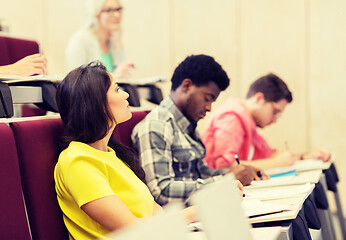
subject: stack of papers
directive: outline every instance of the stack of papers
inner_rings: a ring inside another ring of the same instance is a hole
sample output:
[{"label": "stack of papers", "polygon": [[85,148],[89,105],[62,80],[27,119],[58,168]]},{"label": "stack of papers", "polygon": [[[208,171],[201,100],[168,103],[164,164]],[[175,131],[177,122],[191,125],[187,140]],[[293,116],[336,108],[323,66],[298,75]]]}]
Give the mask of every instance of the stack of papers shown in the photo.
[{"label": "stack of papers", "polygon": [[246,216],[251,218],[253,217],[257,217],[265,215],[287,211],[292,210],[292,206],[288,205],[281,204],[269,203],[264,202],[257,199],[244,199],[242,202],[242,206],[244,210]]},{"label": "stack of papers", "polygon": [[279,199],[295,197],[308,192],[312,189],[312,184],[310,183],[305,183],[307,184],[291,186],[280,187],[276,187],[265,189],[254,189],[246,191],[245,192],[245,198],[251,199],[266,200]]}]

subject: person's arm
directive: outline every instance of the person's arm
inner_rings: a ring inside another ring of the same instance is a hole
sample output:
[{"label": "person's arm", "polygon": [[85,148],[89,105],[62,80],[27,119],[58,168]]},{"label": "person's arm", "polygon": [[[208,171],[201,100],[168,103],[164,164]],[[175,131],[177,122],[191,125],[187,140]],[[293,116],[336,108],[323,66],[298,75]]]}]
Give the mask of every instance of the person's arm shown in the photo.
[{"label": "person's arm", "polygon": [[240,155],[240,151],[242,150],[245,140],[245,134],[244,127],[241,121],[237,115],[233,113],[226,113],[214,119],[212,123],[211,128],[206,131],[202,139],[206,147],[208,157],[208,161],[212,161],[214,166],[218,169],[232,166],[235,161],[234,154]]},{"label": "person's arm", "polygon": [[318,149],[315,151],[301,154],[300,157],[301,160],[306,159],[319,159],[325,161],[323,162],[329,161],[331,157],[331,153],[328,150],[324,149]]},{"label": "person's arm", "polygon": [[126,62],[118,64],[113,72],[113,75],[115,79],[126,79],[130,78],[131,74],[130,73],[135,67],[134,63],[132,62]]},{"label": "person's arm", "polygon": [[[159,121],[147,121],[138,128],[138,136],[134,139],[136,143],[140,158],[141,165],[146,173],[147,184],[156,201],[161,205],[163,205],[173,200],[184,200],[194,191],[214,179],[211,177],[206,179],[186,180],[181,180],[176,174],[173,168],[174,154],[172,151],[172,146],[174,139],[172,126],[168,123],[166,123]],[[189,149],[185,149],[182,147],[179,149],[175,149],[182,154],[188,154]]]},{"label": "person's arm", "polygon": [[268,169],[272,168],[290,166],[294,164],[298,159],[299,161],[299,155],[298,155],[293,152],[289,151],[286,151],[282,152],[276,152],[272,154],[269,158],[258,159],[254,161],[249,162],[244,160],[243,164],[249,165],[257,168]]},{"label": "person's arm", "polygon": [[122,228],[122,227],[138,222],[139,220],[119,198],[115,196],[109,196],[100,198],[82,205],[81,208],[84,212],[101,225],[110,230],[111,231]]},{"label": "person's arm", "polygon": [[129,61],[125,61],[125,53],[123,47],[122,39],[121,37],[122,33],[122,29],[120,28],[112,32],[112,35],[110,40],[111,42],[111,46],[110,44],[112,55],[113,61],[115,68],[113,72],[113,75],[115,79],[127,79],[131,77],[131,71],[135,68],[135,64],[133,62]]},{"label": "person's arm", "polygon": [[[226,113],[214,119],[212,124],[213,131],[213,135],[208,136],[209,132],[206,132],[203,139],[207,147],[207,151],[212,151],[209,155],[209,159],[215,157],[214,161],[217,168],[221,168],[228,167],[235,177],[237,179],[245,186],[250,184],[252,180],[268,179],[268,176],[262,171],[262,167],[257,167],[249,166],[246,164],[242,164],[246,161],[241,161],[241,164],[238,164],[235,160],[235,154],[239,155],[241,151],[242,151],[246,136],[243,124],[241,121],[239,116],[234,113]],[[258,176],[257,172],[260,172],[260,177]],[[211,145],[209,141],[213,141]],[[211,149],[208,149],[208,145]]]},{"label": "person's arm", "polygon": [[235,174],[235,178],[239,180],[245,186],[250,184],[253,179],[259,179],[256,172],[261,170],[241,164],[239,165],[235,160],[234,155],[239,154],[242,148],[244,143],[245,133],[244,128],[239,118],[236,114],[232,113],[226,113],[220,116],[219,116],[212,121],[211,129],[207,130],[203,137],[203,140],[207,149],[208,157],[208,161],[214,161],[214,166],[219,169],[222,168],[229,168],[231,173]]},{"label": "person's arm", "polygon": [[[221,168],[227,162],[234,167],[235,163],[234,155],[236,154],[241,155],[239,151],[242,151],[243,145],[245,141],[245,132],[244,127],[240,119],[236,114],[228,113],[221,117],[215,124],[216,128],[214,136],[215,141],[214,145],[215,147],[214,151],[219,154],[215,155],[218,156],[215,161],[219,161],[217,163]],[[259,170],[262,169],[267,169],[277,167],[289,166],[298,160],[298,156],[292,152],[288,151],[279,153],[275,152],[268,158],[258,159],[254,161],[248,161],[245,159],[240,159],[242,164],[253,167]],[[240,171],[239,167],[233,170],[242,175],[244,175],[245,171]],[[247,172],[256,173],[253,169],[247,169]],[[245,186],[247,181],[243,181],[240,179]],[[257,179],[256,174],[253,178]]]},{"label": "person's arm", "polygon": [[249,185],[253,180],[255,180],[268,179],[269,177],[265,174],[261,168],[258,168],[245,164],[244,165],[242,161],[241,164],[235,163],[233,163],[230,169],[229,173],[235,174],[234,175],[237,180],[238,180],[245,186]]},{"label": "person's arm", "polygon": [[[107,166],[99,162],[90,156],[81,155],[72,160],[71,164],[65,165],[64,169],[58,172],[55,177],[56,181],[57,189],[68,189],[68,194],[72,196],[77,205],[92,219],[111,231],[139,221],[139,220],[131,211],[127,205],[116,196],[110,184],[109,179]],[[153,205],[152,207],[154,210],[154,201],[152,201]],[[59,196],[59,190],[57,190]]]},{"label": "person's arm", "polygon": [[110,39],[111,44],[115,51],[116,50],[121,50],[123,49],[122,34],[122,29],[120,25],[118,28],[112,31]]},{"label": "person's arm", "polygon": [[163,211],[162,207],[158,204],[155,202],[154,203],[154,212],[155,214]]},{"label": "person's arm", "polygon": [[315,150],[317,151],[301,154],[297,154],[291,151],[286,151],[273,153],[269,158],[261,159],[259,159],[255,161],[249,162],[244,163],[246,164],[255,167],[266,169],[289,166],[293,165],[297,160],[310,159],[319,159],[325,161],[329,161],[331,156],[330,152],[324,149]]},{"label": "person's arm", "polygon": [[26,76],[30,76],[36,74],[42,75],[46,73],[47,64],[47,60],[45,56],[40,54],[34,54],[25,57],[18,61],[12,64],[3,66],[0,66],[0,75],[9,75]]}]

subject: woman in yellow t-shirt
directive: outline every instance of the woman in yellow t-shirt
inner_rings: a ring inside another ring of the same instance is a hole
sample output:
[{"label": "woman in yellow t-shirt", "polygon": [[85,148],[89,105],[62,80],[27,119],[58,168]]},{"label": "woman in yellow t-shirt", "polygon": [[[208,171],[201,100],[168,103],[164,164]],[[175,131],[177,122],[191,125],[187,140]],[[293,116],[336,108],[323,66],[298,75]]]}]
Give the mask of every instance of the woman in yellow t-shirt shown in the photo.
[{"label": "woman in yellow t-shirt", "polygon": [[68,74],[59,86],[57,93],[57,102],[64,128],[62,143],[65,149],[61,153],[54,174],[58,201],[64,216],[64,221],[69,232],[71,239],[95,239],[103,236],[111,231],[133,223],[144,217],[152,216],[155,210],[162,209],[154,200],[147,187],[143,182],[145,177],[144,171],[136,163],[136,157],[128,148],[116,142],[111,144],[112,148],[108,146],[111,136],[116,125],[132,117],[127,99],[129,95],[120,89],[112,76],[108,74],[104,66],[98,62],[94,62],[75,69]]}]

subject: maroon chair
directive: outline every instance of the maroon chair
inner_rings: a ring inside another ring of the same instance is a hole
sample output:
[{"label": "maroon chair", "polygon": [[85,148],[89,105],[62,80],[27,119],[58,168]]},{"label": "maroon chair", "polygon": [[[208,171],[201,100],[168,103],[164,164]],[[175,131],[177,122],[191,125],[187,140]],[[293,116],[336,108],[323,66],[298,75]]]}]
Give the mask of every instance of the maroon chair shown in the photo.
[{"label": "maroon chair", "polygon": [[[21,59],[27,56],[32,54],[39,53],[39,46],[37,42],[32,40],[16,38],[4,36],[0,36],[0,66],[12,64]],[[33,108],[29,106],[24,105],[22,108],[23,117],[32,116],[38,116],[45,115],[47,111],[43,109]]]},{"label": "maroon chair", "polygon": [[0,60],[0,66],[2,65],[6,65],[14,63],[22,58],[32,54],[39,53],[39,46],[37,42],[32,40],[15,38],[10,37],[0,36],[0,50],[4,49],[5,50],[4,55],[1,51]]},{"label": "maroon chair", "polygon": [[131,134],[133,129],[139,122],[145,118],[145,116],[151,111],[138,111],[136,112],[132,112],[132,118],[125,122],[118,124],[115,129],[113,133],[113,137],[121,143],[129,147],[132,147]]},{"label": "maroon chair", "polygon": [[16,145],[13,134],[9,126],[3,123],[0,123],[0,169],[0,231],[1,239],[31,239],[22,192],[22,186],[19,168]]},{"label": "maroon chair", "polygon": [[35,106],[23,104],[21,108],[21,117],[27,117],[38,116],[42,116],[46,115],[47,111],[47,110],[40,108],[39,108]]},{"label": "maroon chair", "polygon": [[43,120],[37,120],[11,123],[11,127],[14,135],[17,147],[20,168],[23,186],[23,192],[27,209],[31,232],[33,239],[44,239],[57,240],[68,239],[68,233],[63,221],[62,213],[59,207],[56,196],[54,178],[53,174],[55,165],[58,159],[59,150],[58,149],[58,142],[63,129],[61,119],[45,119]]},{"label": "maroon chair", "polygon": [[7,39],[5,37],[1,37],[0,35],[0,65],[1,66],[10,64],[10,54],[8,50],[7,43]]}]

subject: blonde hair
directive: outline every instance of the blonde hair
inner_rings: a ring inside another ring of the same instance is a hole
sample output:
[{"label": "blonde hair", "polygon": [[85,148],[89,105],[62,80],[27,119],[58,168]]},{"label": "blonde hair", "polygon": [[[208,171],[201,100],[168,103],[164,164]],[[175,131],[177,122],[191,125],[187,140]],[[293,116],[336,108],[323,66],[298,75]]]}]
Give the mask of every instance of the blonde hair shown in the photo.
[{"label": "blonde hair", "polygon": [[86,3],[86,12],[88,19],[87,27],[94,28],[96,28],[98,24],[98,20],[97,17],[101,11],[104,4],[106,0],[87,0]]}]

